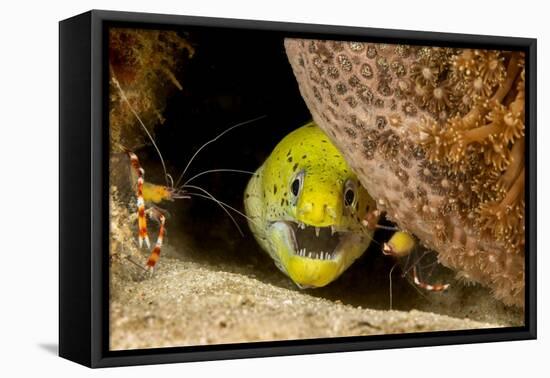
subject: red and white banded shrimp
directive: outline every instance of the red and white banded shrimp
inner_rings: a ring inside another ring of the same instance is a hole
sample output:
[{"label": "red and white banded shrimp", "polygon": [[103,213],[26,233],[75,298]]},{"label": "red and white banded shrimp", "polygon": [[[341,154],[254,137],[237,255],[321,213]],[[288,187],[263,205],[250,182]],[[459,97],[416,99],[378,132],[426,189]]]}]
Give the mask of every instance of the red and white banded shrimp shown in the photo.
[{"label": "red and white banded shrimp", "polygon": [[[192,163],[202,150],[231,131],[240,127],[252,124],[267,117],[263,115],[236,124],[226,129],[200,146],[191,157],[176,182],[167,170],[166,164],[160,149],[139,115],[132,106],[119,82],[113,74],[112,79],[115,86],[118,90],[122,100],[129,108],[153,146],[161,163],[166,184],[156,184],[145,181],[145,172],[136,153],[122,146],[121,147],[129,157],[135,182],[135,191],[137,208],[138,238],[139,247],[151,248],[147,223],[147,216],[159,222],[158,237],[144,267],[145,270],[152,271],[155,267],[159,259],[166,232],[166,211],[157,205],[165,202],[169,202],[181,199],[201,198],[213,201],[226,213],[242,236],[244,236],[242,229],[231,213],[232,211],[246,218],[248,217],[239,210],[216,198],[208,190],[190,183],[199,177],[207,174],[223,172],[239,173],[253,175],[255,172],[238,169],[219,168],[202,171],[188,178],[186,176]],[[183,179],[186,180],[180,185]]]}]

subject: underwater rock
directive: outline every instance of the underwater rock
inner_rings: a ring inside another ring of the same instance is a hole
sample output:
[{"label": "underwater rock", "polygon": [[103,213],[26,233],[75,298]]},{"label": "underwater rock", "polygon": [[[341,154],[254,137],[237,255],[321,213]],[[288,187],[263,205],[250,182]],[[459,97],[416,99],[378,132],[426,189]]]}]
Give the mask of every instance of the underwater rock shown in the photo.
[{"label": "underwater rock", "polygon": [[315,121],[336,144],[382,211],[401,228],[416,235],[426,247],[437,251],[440,263],[456,271],[459,278],[468,282],[477,282],[490,288],[495,296],[506,304],[522,307],[524,303],[525,228],[524,223],[525,144],[524,135],[524,58],[521,52],[513,52],[332,41],[285,39],[285,47],[302,95]]},{"label": "underwater rock", "polygon": [[193,47],[183,38],[173,31],[165,31],[117,28],[111,28],[109,38],[109,63],[110,85],[109,112],[111,144],[114,152],[121,152],[121,146],[134,150],[144,145],[148,139],[143,127],[153,136],[155,126],[164,122],[162,114],[165,108],[167,98],[175,89],[182,90],[182,86],[177,78],[177,74],[184,60],[192,58],[194,51]]}]

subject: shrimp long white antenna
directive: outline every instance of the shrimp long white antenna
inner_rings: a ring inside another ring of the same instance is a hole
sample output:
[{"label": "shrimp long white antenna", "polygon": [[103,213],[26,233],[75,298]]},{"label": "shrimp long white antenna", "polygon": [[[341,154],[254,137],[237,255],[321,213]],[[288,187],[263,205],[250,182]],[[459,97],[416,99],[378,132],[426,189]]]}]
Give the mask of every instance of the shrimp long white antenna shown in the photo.
[{"label": "shrimp long white antenna", "polygon": [[[413,259],[413,263],[409,266],[403,271],[403,275],[409,274],[414,267],[418,264],[419,264],[422,259],[429,253],[429,250],[424,250],[420,256],[415,259]],[[408,258],[407,260],[407,264],[408,264],[410,260]],[[408,257],[411,256],[410,254]]]},{"label": "shrimp long white antenna", "polygon": [[234,218],[225,207],[225,206],[230,207],[230,206],[215,198],[211,193],[204,189],[200,187],[192,185],[188,185],[185,187],[189,188],[199,190],[207,195],[203,195],[199,193],[191,193],[187,192],[186,194],[189,195],[193,196],[193,195],[201,197],[210,199],[217,203],[226,213],[231,219],[235,225],[242,237],[244,234],[242,230]]},{"label": "shrimp long white antenna", "polygon": [[207,146],[212,143],[216,141],[221,137],[232,130],[239,127],[247,125],[259,120],[267,117],[267,115],[263,115],[253,119],[242,122],[235,125],[225,130],[212,139],[203,144],[193,155],[189,161],[181,174],[176,182],[177,187],[181,180],[183,178],[189,167],[193,161],[200,152],[202,150]]},{"label": "shrimp long white antenna", "polygon": [[376,229],[379,229],[391,231],[399,231],[400,229],[398,227],[390,226],[381,225],[377,224],[376,227]]},{"label": "shrimp long white antenna", "polygon": [[[230,205],[220,200],[216,199],[211,195],[212,196],[207,199],[211,199],[228,208],[240,215],[244,218],[253,223],[258,224],[258,221],[255,219],[238,210]],[[201,190],[201,191],[206,192],[204,189],[197,186],[191,185],[187,185],[186,188],[189,188]],[[205,196],[198,194],[200,193],[194,193],[186,192],[187,194],[201,196],[199,197],[203,197]]]},{"label": "shrimp long white antenna", "polygon": [[394,263],[394,264],[390,270],[389,275],[389,309],[392,310],[393,310],[393,298],[392,279],[392,275],[393,271],[397,265],[397,263]]},{"label": "shrimp long white antenna", "polygon": [[252,175],[256,173],[252,171],[233,169],[227,169],[223,168],[225,169],[213,169],[204,171],[197,174],[186,180],[183,186],[187,185],[188,183],[201,176],[206,174],[218,172],[226,172],[243,173]]},{"label": "shrimp long white antenna", "polygon": [[196,196],[214,201],[214,202],[218,202],[220,205],[229,209],[240,215],[250,221],[257,224],[257,221],[254,219],[249,217],[245,214],[235,208],[224,202],[202,194],[192,192],[188,194],[191,196]]},{"label": "shrimp long white antenna", "polygon": [[162,165],[165,177],[166,184],[170,187],[169,179],[170,175],[168,175],[165,163],[162,155],[154,139],[147,128],[144,123],[131,104],[114,73],[114,71],[111,66],[111,71],[112,79],[115,85],[119,91],[120,95],[123,100],[128,106],[130,110],[136,118],[143,129],[152,143],[158,154]]}]

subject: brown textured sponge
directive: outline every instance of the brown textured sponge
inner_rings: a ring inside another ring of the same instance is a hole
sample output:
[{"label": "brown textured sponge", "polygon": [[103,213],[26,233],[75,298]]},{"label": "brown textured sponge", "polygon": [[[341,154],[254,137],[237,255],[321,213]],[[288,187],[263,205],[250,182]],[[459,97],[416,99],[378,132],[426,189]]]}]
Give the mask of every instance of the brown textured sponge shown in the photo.
[{"label": "brown textured sponge", "polygon": [[524,59],[521,52],[511,52],[299,39],[286,39],[285,47],[302,95],[314,119],[339,148],[366,188],[377,201],[379,208],[401,228],[416,235],[426,247],[437,251],[441,263],[457,272],[459,278],[480,283],[491,288],[495,296],[506,304],[524,306],[524,106]]}]

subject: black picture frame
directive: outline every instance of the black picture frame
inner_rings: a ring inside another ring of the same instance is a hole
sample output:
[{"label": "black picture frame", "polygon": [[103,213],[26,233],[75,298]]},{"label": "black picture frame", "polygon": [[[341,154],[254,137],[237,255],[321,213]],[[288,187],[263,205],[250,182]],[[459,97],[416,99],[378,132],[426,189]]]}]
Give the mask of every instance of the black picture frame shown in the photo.
[{"label": "black picture frame", "polygon": [[[456,344],[534,339],[536,335],[536,66],[537,39],[412,31],[272,22],[94,10],[59,22],[59,90],[59,173],[59,220],[59,356],[90,367],[100,367],[287,355]],[[280,31],[290,36],[321,36],[329,38],[360,38],[375,42],[400,43],[456,47],[493,48],[524,51],[526,59],[526,168],[526,273],[525,326],[511,328],[388,335],[202,346],[196,346],[120,351],[108,351],[108,254],[109,240],[108,166],[109,140],[106,113],[107,70],[105,60],[108,25],[121,24],[130,25],[151,25],[161,28],[177,25]]]}]

